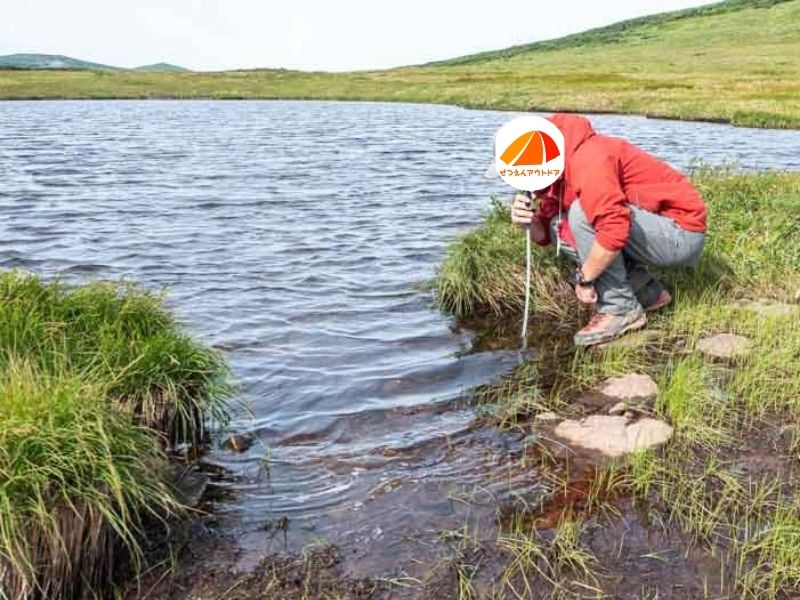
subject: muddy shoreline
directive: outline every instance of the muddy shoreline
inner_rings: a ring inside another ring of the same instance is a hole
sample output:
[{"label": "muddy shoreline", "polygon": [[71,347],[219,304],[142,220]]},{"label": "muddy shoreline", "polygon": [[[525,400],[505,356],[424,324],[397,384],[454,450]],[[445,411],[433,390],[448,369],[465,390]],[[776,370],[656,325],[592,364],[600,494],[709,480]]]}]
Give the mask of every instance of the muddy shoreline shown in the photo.
[{"label": "muddy shoreline", "polygon": [[[484,484],[437,489],[437,482],[390,482],[365,499],[365,503],[392,507],[385,513],[401,520],[411,518],[402,511],[409,501],[443,496],[458,509],[447,511],[436,528],[405,522],[403,539],[371,540],[365,550],[358,539],[320,540],[298,552],[288,551],[268,553],[242,567],[237,563],[242,553],[227,525],[205,504],[206,514],[195,525],[195,532],[177,561],[154,570],[129,592],[127,598],[231,598],[235,599],[280,598],[415,599],[603,597],[620,598],[735,598],[727,574],[731,559],[718,549],[714,552],[664,520],[669,511],[657,498],[641,499],[621,483],[624,478],[625,460],[604,459],[596,453],[575,452],[542,438],[545,431],[536,416],[546,407],[548,395],[563,393],[552,363],[573,359],[573,352],[566,350],[568,337],[541,339],[534,360],[535,374],[523,367],[496,382],[464,395],[477,412],[474,427],[446,442],[455,455],[474,445],[492,453],[497,472],[487,472]],[[728,460],[747,462],[760,469],[766,460],[774,468],[783,468],[773,445],[732,452]],[[477,348],[511,347],[511,327],[501,326],[476,335]],[[496,400],[535,386],[545,399],[542,406],[500,404]],[[597,406],[558,398],[560,414],[577,418],[598,412]],[[286,521],[264,533],[278,540],[291,534],[293,523]],[[534,330],[552,332],[554,323],[539,319]],[[375,559],[377,545],[390,552]],[[435,452],[437,448],[422,448],[419,452]]]}]

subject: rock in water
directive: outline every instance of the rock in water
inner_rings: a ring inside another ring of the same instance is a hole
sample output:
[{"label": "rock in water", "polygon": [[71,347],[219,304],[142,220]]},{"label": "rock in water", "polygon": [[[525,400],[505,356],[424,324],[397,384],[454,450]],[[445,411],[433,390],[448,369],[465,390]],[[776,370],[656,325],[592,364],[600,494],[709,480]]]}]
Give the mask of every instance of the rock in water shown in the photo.
[{"label": "rock in water", "polygon": [[722,360],[730,360],[742,357],[750,350],[752,343],[748,338],[739,335],[731,334],[718,334],[713,336],[702,339],[698,341],[697,346],[698,350],[706,356],[713,359]]},{"label": "rock in water", "polygon": [[253,436],[248,434],[234,434],[227,438],[223,443],[224,448],[237,452],[244,452],[250,448],[254,442]]},{"label": "rock in water", "polygon": [[673,436],[673,428],[666,423],[655,419],[643,418],[633,422],[623,416],[592,415],[579,421],[569,419],[561,422],[553,430],[555,436],[568,445],[600,453],[609,457],[619,457],[629,453],[661,445]]}]

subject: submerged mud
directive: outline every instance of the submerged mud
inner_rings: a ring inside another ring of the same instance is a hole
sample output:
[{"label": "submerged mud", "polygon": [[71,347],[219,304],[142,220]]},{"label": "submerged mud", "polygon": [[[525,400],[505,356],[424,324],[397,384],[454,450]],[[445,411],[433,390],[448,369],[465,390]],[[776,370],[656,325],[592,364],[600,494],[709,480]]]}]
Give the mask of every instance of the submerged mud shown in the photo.
[{"label": "submerged mud", "polygon": [[[229,485],[223,503],[209,499],[206,534],[192,545],[170,572],[162,570],[156,582],[144,581],[148,598],[293,598],[412,599],[597,597],[626,598],[666,598],[731,597],[725,561],[663,523],[660,508],[637,502],[607,484],[603,458],[593,453],[556,452],[541,438],[543,430],[523,404],[517,423],[500,425],[500,405],[492,403],[514,385],[531,385],[531,374],[517,372],[464,394],[460,402],[399,411],[390,417],[421,428],[429,419],[446,419],[452,413],[469,410],[471,417],[457,433],[386,447],[366,459],[357,453],[308,457],[310,468],[346,473],[361,468],[358,499],[349,507],[332,507],[322,520],[294,520],[288,516],[270,521],[257,536],[237,534],[239,516],[218,509],[231,501]],[[582,522],[571,550],[585,552],[590,561],[587,570],[576,569],[551,550],[565,522]],[[540,353],[531,358],[539,391],[552,391],[548,370],[554,355],[563,358],[563,349],[552,352],[554,339],[539,339]],[[570,409],[576,415],[591,413],[594,407],[576,403]],[[289,445],[308,443],[303,436],[286,440]],[[268,478],[280,477],[280,465],[270,468]],[[489,343],[485,336],[480,343],[508,346],[500,337]],[[371,479],[369,472],[377,467],[383,476]]]}]

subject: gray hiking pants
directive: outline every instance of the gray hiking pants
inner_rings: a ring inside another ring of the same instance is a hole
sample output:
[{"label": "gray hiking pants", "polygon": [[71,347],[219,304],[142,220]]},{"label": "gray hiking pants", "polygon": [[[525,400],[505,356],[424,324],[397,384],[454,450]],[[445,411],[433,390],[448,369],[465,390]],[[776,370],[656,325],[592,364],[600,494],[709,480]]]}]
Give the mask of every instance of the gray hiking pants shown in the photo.
[{"label": "gray hiking pants", "polygon": [[[597,279],[596,286],[599,298],[597,306],[597,312],[622,315],[653,303],[664,289],[663,285],[649,274],[645,267],[650,266],[662,267],[695,266],[701,258],[705,242],[705,234],[684,230],[671,219],[630,205],[631,229],[627,243],[622,252]],[[595,240],[595,231],[584,212],[578,200],[570,206],[567,216],[577,249],[563,244],[561,248],[579,264],[586,259]],[[555,231],[556,219],[552,219],[552,239],[556,240]]]}]

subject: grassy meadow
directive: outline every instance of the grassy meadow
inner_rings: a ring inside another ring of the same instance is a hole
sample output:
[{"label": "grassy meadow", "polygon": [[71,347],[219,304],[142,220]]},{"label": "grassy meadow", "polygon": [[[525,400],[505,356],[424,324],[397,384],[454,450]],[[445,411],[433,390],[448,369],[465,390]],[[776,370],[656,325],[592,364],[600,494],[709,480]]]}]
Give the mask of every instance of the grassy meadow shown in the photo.
[{"label": "grassy meadow", "polygon": [[0,99],[184,98],[366,100],[455,104],[475,108],[522,110],[599,112],[604,111],[676,118],[717,120],[743,126],[786,128],[800,128],[800,0],[729,0],[716,5],[632,20],[555,40],[424,65],[381,70],[342,73],[304,72],[277,69],[200,73],[150,73],[82,71],[0,71]]},{"label": "grassy meadow", "polygon": [[183,511],[169,480],[165,450],[178,443],[200,443],[206,438],[204,429],[211,420],[225,421],[231,389],[227,367],[219,356],[184,333],[175,316],[164,305],[164,298],[126,284],[96,283],[70,288],[21,272],[0,273],[0,599],[108,597],[116,569],[129,561],[135,570],[141,565],[141,544],[145,524],[160,522]]},{"label": "grassy meadow", "polygon": [[[544,479],[553,471],[555,495],[565,497],[555,531],[534,526],[540,507],[532,506],[500,540],[511,559],[503,580],[520,587],[520,575],[545,572],[554,597],[601,597],[600,589],[617,574],[609,567],[610,557],[591,554],[585,541],[589,529],[609,525],[620,513],[620,500],[633,503],[653,531],[677,532],[685,541],[685,552],[698,547],[717,560],[722,583],[708,588],[702,598],[789,598],[800,594],[800,491],[795,477],[800,451],[800,315],[756,314],[744,306],[747,300],[771,299],[797,306],[800,290],[800,173],[749,174],[700,168],[692,176],[710,206],[710,230],[705,256],[696,270],[665,271],[660,277],[673,290],[674,302],[668,310],[652,315],[647,326],[652,335],[632,334],[601,349],[572,349],[569,336],[583,319],[571,289],[559,283],[559,271],[568,269],[554,260],[552,248],[536,253],[538,277],[534,282],[536,355],[503,384],[484,392],[501,426],[537,430],[532,417],[545,410],[568,416],[580,414],[572,400],[605,378],[632,372],[650,374],[660,385],[654,413],[674,426],[675,438],[663,449],[647,451],[598,467],[585,488],[554,473],[553,462],[544,451],[538,466]],[[482,226],[456,240],[440,269],[436,287],[438,303],[446,311],[467,319],[478,317],[504,324],[515,333],[523,304],[524,235],[510,223],[508,205],[495,200]],[[751,339],[752,351],[732,364],[712,363],[695,351],[698,339],[715,333],[736,333]],[[643,589],[643,598],[669,597],[669,581],[662,581],[663,589]]]}]

